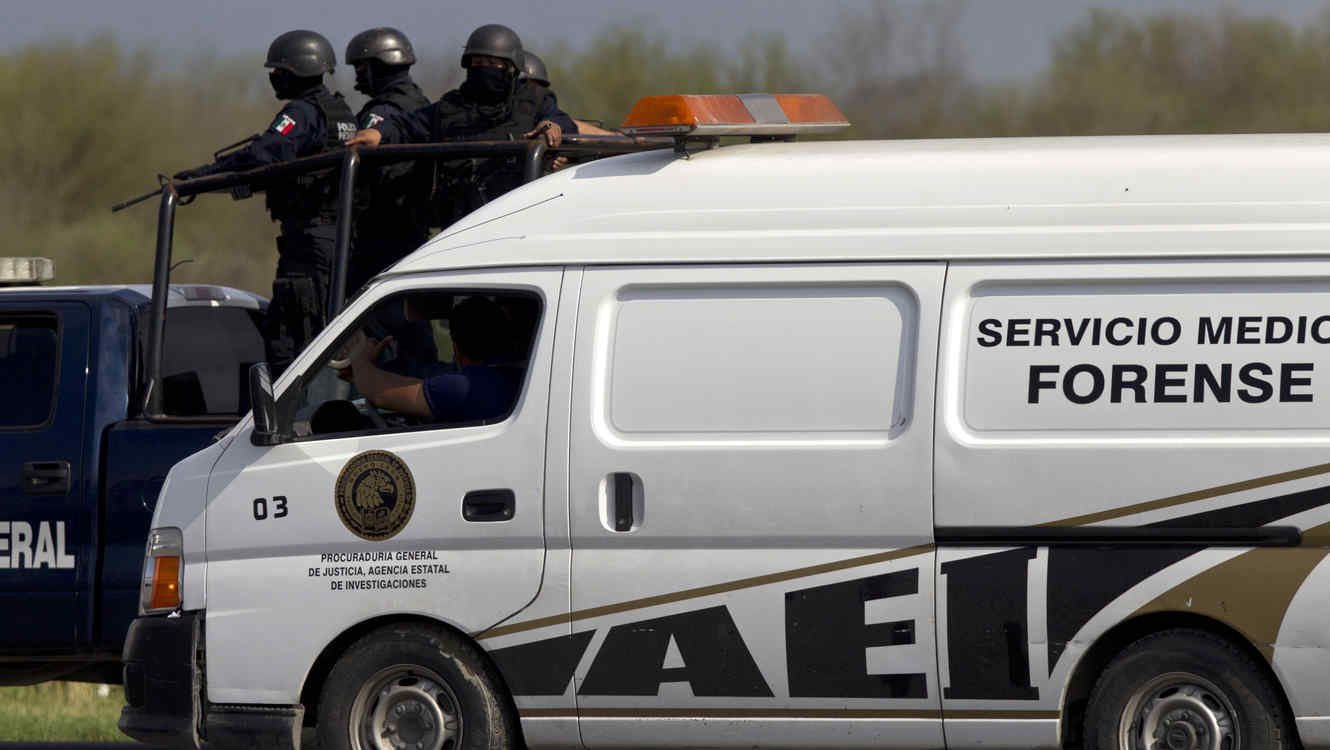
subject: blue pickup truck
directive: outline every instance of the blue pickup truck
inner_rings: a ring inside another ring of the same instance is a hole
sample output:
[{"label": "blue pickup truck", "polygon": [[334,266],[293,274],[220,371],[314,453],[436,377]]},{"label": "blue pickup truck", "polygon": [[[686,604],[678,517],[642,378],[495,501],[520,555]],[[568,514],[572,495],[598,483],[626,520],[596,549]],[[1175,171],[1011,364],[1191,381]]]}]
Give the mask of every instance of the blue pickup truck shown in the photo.
[{"label": "blue pickup truck", "polygon": [[220,286],[170,285],[161,368],[160,414],[145,417],[147,379],[145,372],[151,287],[123,286],[0,287],[0,685],[28,684],[53,679],[116,683],[121,677],[120,656],[128,626],[137,613],[144,544],[155,501],[165,475],[175,462],[203,447],[248,410],[248,366],[265,358],[260,324],[267,301],[246,292]]}]

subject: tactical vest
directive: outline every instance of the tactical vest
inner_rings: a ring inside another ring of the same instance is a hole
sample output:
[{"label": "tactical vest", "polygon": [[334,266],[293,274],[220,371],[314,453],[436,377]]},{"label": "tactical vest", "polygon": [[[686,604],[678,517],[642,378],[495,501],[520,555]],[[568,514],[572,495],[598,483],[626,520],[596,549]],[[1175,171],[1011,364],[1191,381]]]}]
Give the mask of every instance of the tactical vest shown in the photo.
[{"label": "tactical vest", "polygon": [[[400,184],[403,179],[418,172],[415,162],[397,162],[374,167],[374,177],[360,180],[366,189],[357,191],[356,205],[358,212],[368,209],[388,208],[399,203],[404,191],[417,191],[421,187],[417,184],[408,185]],[[357,115],[357,122],[363,122],[365,115],[372,110],[386,105],[399,113],[408,113],[429,106],[429,100],[415,83],[408,79],[393,85],[370,100]],[[428,190],[428,176],[425,177],[425,189]]]},{"label": "tactical vest", "polygon": [[[337,216],[337,196],[339,188],[339,171],[335,166],[316,171],[274,180],[266,186],[266,205],[273,218],[287,227],[297,227],[335,223]],[[300,98],[315,106],[322,118],[324,127],[322,140],[314,150],[298,155],[302,157],[325,152],[345,149],[344,141],[354,135],[357,129],[354,115],[342,96],[321,87]]]},{"label": "tactical vest", "polygon": [[531,82],[527,82],[520,86],[514,98],[514,107],[518,113],[519,117],[529,117],[533,123],[537,122],[538,112],[546,97],[551,94],[548,88]]},{"label": "tactical vest", "polygon": [[[369,252],[378,257],[368,260],[375,265],[373,273],[422,244],[427,234],[424,208],[432,186],[432,162],[400,162],[377,165],[371,163],[361,166],[362,175],[358,183],[354,203],[356,217],[352,228],[353,254]],[[407,79],[378,94],[365,105],[357,116],[357,121],[363,123],[366,114],[385,105],[398,112],[411,112],[429,105],[429,101],[416,84]]]},{"label": "tactical vest", "polygon": [[[434,126],[433,141],[520,141],[536,126],[535,109],[526,105],[522,97],[523,87],[502,106],[479,105],[467,99],[457,90],[449,91],[440,101]],[[517,157],[477,158],[439,163],[439,193],[437,225],[445,226],[522,183],[522,171]]]},{"label": "tactical vest", "polygon": [[450,91],[442,97],[434,126],[434,141],[478,140],[520,140],[535,126],[534,111],[522,105],[520,88],[518,92],[503,106],[480,105],[468,100],[457,90]]}]

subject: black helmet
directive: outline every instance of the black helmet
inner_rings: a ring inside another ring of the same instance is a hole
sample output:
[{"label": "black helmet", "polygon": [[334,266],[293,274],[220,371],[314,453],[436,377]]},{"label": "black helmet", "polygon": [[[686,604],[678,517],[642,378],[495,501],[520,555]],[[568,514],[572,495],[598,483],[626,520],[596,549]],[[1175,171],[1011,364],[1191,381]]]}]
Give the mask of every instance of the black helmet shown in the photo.
[{"label": "black helmet", "polygon": [[523,63],[521,67],[521,73],[519,77],[523,80],[531,80],[545,86],[550,86],[550,79],[545,65],[541,59],[534,53],[527,50],[523,50]]},{"label": "black helmet", "polygon": [[334,51],[329,41],[319,33],[307,30],[295,30],[280,35],[270,45],[264,67],[288,71],[297,77],[312,77],[327,73],[333,72],[336,64]]},{"label": "black helmet", "polygon": [[345,62],[353,66],[363,61],[377,60],[387,65],[413,65],[416,61],[412,46],[404,33],[392,28],[380,27],[363,31],[351,39],[346,49]]},{"label": "black helmet", "polygon": [[484,55],[507,60],[519,71],[522,67],[522,43],[516,32],[505,26],[497,24],[488,24],[475,29],[468,38],[462,57],[462,67],[467,68],[470,55]]}]

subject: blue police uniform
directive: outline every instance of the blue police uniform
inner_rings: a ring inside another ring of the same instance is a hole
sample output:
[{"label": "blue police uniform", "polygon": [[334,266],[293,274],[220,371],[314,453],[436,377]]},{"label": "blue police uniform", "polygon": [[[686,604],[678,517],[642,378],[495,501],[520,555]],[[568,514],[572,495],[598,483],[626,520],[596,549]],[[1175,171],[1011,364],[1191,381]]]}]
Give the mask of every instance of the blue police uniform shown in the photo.
[{"label": "blue police uniform", "polygon": [[549,120],[558,124],[565,134],[576,134],[578,130],[575,121],[558,107],[556,94],[547,87],[541,87],[544,93],[536,112],[535,118],[537,122]]},{"label": "blue police uniform", "polygon": [[[336,199],[338,188],[335,167],[306,174],[273,179],[257,186],[265,191],[267,208],[279,225],[277,270],[265,330],[268,360],[279,373],[325,324],[336,235]],[[342,141],[353,136],[356,129],[355,117],[341,96],[320,84],[303,91],[287,102],[268,128],[248,145],[210,164],[176,175],[188,178],[233,171],[242,171],[340,148]]]},{"label": "blue police uniform", "polygon": [[327,125],[317,106],[310,100],[319,95],[333,96],[325,86],[319,86],[288,102],[276,116],[271,126],[245,147],[224,156],[216,162],[178,174],[192,178],[226,172],[247,170],[320,152],[324,143]]},{"label": "blue police uniform", "polygon": [[[355,202],[355,220],[352,230],[352,255],[347,290],[354,291],[375,275],[424,243],[428,236],[425,208],[432,182],[431,163],[401,162],[378,165],[369,160],[362,169]],[[363,129],[372,127],[392,116],[422,108],[429,104],[429,100],[412,80],[408,70],[375,79],[375,93],[357,115],[357,124]]]},{"label": "blue police uniform", "polygon": [[363,129],[371,128],[391,116],[420,109],[429,105],[429,101],[420,88],[411,78],[409,71],[403,71],[375,81],[378,91],[362,108],[357,116],[359,127]]}]

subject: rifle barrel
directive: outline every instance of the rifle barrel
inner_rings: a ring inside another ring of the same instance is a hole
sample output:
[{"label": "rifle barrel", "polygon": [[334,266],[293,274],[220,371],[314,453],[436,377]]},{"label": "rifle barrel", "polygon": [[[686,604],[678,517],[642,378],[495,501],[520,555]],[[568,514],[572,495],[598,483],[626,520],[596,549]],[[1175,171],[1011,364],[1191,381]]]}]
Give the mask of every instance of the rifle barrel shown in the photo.
[{"label": "rifle barrel", "polygon": [[161,193],[163,187],[159,187],[152,191],[128,200],[113,205],[111,208],[112,213],[114,213],[147,200]]},{"label": "rifle barrel", "polygon": [[213,157],[215,162],[220,160],[223,155],[230,151],[254,141],[260,138],[261,134],[256,133],[246,137],[236,142],[221,148],[214,152]]}]

